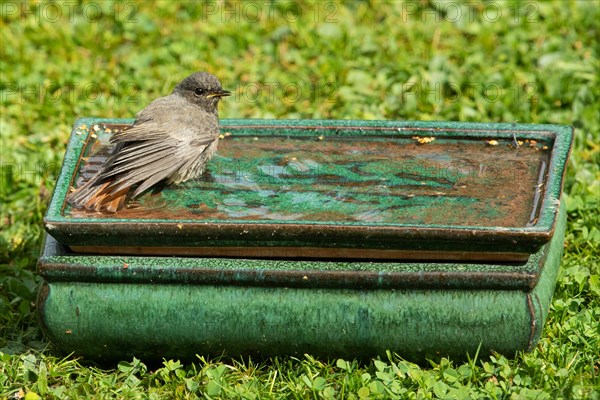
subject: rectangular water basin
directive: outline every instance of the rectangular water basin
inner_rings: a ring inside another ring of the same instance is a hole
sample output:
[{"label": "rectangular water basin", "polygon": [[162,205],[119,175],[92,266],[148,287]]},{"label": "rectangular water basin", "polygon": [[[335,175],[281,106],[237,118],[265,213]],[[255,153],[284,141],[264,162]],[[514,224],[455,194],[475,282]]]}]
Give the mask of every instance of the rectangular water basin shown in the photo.
[{"label": "rectangular water basin", "polygon": [[564,126],[481,123],[325,120],[221,120],[222,135],[217,152],[201,178],[144,195],[119,212],[103,213],[73,209],[65,202],[66,194],[91,176],[106,157],[111,132],[125,127],[134,120],[86,119],[76,121],[53,198],[44,221],[46,230],[60,242],[76,252],[111,254],[182,255],[218,257],[414,260],[454,260],[523,262],[551,238],[554,230],[565,168],[572,140],[572,128]]}]

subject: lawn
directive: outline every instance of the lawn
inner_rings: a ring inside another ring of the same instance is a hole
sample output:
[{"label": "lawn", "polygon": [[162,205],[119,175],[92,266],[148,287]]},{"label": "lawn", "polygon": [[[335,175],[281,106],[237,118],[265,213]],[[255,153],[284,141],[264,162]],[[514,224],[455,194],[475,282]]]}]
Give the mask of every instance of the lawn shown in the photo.
[{"label": "lawn", "polygon": [[[121,398],[286,398],[595,399],[600,398],[600,216],[600,29],[600,3],[596,0],[568,1],[396,1],[271,3],[266,1],[202,3],[161,1],[92,1],[56,3],[1,1],[0,114],[1,148],[0,203],[0,399]],[[552,305],[539,345],[532,353],[469,359],[468,363],[444,358],[416,365],[393,353],[371,360],[318,359],[311,355],[263,359],[198,357],[190,364],[171,359],[155,365],[134,358],[116,364],[98,366],[85,360],[57,355],[44,337],[35,316],[36,260],[43,228],[41,224],[74,120],[83,116],[130,118],[154,98],[167,94],[179,80],[197,69],[214,72],[235,95],[225,100],[219,115],[224,118],[296,118],[440,120],[567,124],[575,127],[576,135],[564,190],[569,219],[564,256]]]}]

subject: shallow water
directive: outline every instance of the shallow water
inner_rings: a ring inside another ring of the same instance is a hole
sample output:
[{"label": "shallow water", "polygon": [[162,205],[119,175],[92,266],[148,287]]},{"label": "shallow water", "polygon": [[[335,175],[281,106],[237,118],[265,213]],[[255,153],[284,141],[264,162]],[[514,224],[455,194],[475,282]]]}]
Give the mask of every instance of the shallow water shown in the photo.
[{"label": "shallow water", "polygon": [[[533,144],[525,143],[516,149],[510,141],[498,140],[498,145],[492,146],[485,140],[437,139],[431,143],[419,144],[415,139],[396,137],[293,137],[265,135],[238,136],[234,134],[220,140],[217,153],[200,179],[166,187],[159,193],[148,193],[130,203],[129,207],[114,214],[91,213],[66,207],[65,213],[75,218],[95,216],[119,219],[187,219],[205,221],[256,221],[314,223],[354,222],[372,225],[403,224],[518,227],[528,225],[536,216],[534,204],[536,188],[540,183],[540,169],[545,167],[551,150],[543,148],[543,143]],[[83,163],[76,181],[78,186],[96,172],[106,157],[108,135],[99,132],[100,139],[87,147],[88,161]]]}]

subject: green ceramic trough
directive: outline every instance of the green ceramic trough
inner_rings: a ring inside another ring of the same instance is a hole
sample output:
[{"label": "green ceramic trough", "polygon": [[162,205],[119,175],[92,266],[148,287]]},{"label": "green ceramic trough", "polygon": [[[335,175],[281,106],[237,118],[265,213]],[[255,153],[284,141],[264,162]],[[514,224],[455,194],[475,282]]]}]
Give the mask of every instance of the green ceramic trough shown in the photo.
[{"label": "green ceramic trough", "polygon": [[221,354],[300,355],[304,353],[347,357],[384,355],[387,349],[414,360],[444,356],[463,358],[468,354],[484,356],[494,351],[510,356],[533,348],[540,337],[552,296],[562,253],[566,216],[561,206],[553,239],[523,265],[511,266],[504,264],[418,263],[374,263],[339,261],[245,260],[224,258],[115,256],[74,254],[51,238],[47,238],[38,269],[46,282],[39,292],[38,310],[46,335],[61,350],[94,359],[115,359],[135,356],[151,359],[166,357],[193,358],[195,354]]},{"label": "green ceramic trough", "polygon": [[549,306],[562,253],[566,215],[559,199],[573,134],[570,126],[542,125],[376,121],[222,120],[222,136],[217,153],[200,179],[148,193],[115,214],[75,210],[65,203],[67,192],[90,177],[107,155],[109,135],[133,120],[81,119],[75,124],[64,162],[44,223],[48,234],[38,268],[45,281],[38,298],[38,311],[46,334],[60,349],[93,358],[148,357],[192,357],[196,354],[322,354],[328,356],[370,356],[390,350],[412,359],[445,355],[463,357],[481,347],[481,354],[497,351],[506,354],[531,349],[539,338]]},{"label": "green ceramic trough", "polygon": [[553,237],[564,171],[572,139],[571,127],[544,125],[370,121],[222,120],[223,135],[217,153],[201,179],[144,196],[124,210],[111,214],[75,210],[66,205],[65,198],[70,188],[90,177],[104,158],[110,133],[133,120],[80,119],[75,125],[59,179],[45,219],[46,230],[59,241],[77,252],[115,254],[191,255],[237,257],[331,258],[523,261]]}]

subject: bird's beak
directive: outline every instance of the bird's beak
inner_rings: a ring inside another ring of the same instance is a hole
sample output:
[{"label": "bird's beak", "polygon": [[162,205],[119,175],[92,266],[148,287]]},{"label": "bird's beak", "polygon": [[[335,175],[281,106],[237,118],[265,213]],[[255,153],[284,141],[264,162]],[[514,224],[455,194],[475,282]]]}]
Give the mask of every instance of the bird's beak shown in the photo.
[{"label": "bird's beak", "polygon": [[230,96],[232,93],[229,91],[225,90],[221,90],[221,91],[211,93],[207,95],[207,98],[217,97],[221,97]]}]

